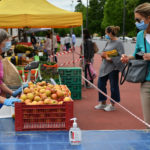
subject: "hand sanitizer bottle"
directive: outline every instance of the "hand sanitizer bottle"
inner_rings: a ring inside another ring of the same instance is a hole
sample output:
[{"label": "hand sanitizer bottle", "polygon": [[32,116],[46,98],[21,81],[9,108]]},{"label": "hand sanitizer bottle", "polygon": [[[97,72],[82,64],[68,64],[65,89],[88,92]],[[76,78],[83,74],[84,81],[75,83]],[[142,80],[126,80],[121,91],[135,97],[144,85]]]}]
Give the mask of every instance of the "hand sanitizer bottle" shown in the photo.
[{"label": "hand sanitizer bottle", "polygon": [[76,118],[72,118],[71,120],[75,121],[73,122],[73,126],[74,127],[70,128],[69,133],[69,140],[71,145],[80,145],[81,143],[81,132],[80,128],[77,127],[76,119],[77,120]]}]

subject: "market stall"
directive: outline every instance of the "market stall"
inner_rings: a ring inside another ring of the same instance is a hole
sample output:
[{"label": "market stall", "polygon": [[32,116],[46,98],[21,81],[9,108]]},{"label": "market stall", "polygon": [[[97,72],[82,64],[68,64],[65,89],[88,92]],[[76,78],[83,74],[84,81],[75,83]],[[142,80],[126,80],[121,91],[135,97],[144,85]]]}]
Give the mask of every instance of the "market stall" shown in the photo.
[{"label": "market stall", "polygon": [[[25,27],[32,28],[70,28],[75,27],[82,26],[83,21],[82,20],[82,13],[78,12],[72,12],[61,9],[56,7],[45,0],[18,0],[4,0],[0,2],[0,28],[27,28]],[[17,48],[19,49],[21,47],[20,44]],[[22,46],[21,50],[26,48]],[[25,60],[24,60],[23,64],[26,64]],[[29,47],[28,47],[28,48],[32,49]],[[21,53],[23,52],[18,52]]]},{"label": "market stall", "polygon": [[[15,0],[2,0],[4,1],[0,1],[0,28],[70,28],[75,27],[82,26],[82,14],[78,12],[72,12],[61,9],[56,7],[45,0]],[[64,108],[64,111],[65,112],[59,112],[60,116],[56,116],[55,113],[58,114],[58,112],[54,112],[53,111],[54,115],[52,118],[54,123],[55,121],[57,125],[61,123],[59,122],[66,124],[66,117],[68,120],[68,108],[69,107],[65,108],[64,107],[68,105],[64,103],[65,104],[60,104],[55,107],[62,108],[60,107]],[[48,126],[50,125],[52,121],[50,117],[43,116],[45,119],[46,123],[44,122],[47,126],[47,128],[57,128],[56,126],[54,127]],[[33,119],[28,116],[22,116],[26,118],[18,118],[24,120],[28,119],[28,125],[30,125],[31,124]],[[34,125],[36,126],[42,123],[42,117],[38,117],[36,121],[35,119]],[[32,109],[36,109],[40,104],[36,103],[37,107],[32,107]],[[52,109],[54,109],[55,105],[53,104],[52,108],[48,107],[46,108]],[[35,103],[33,97],[31,102]],[[17,107],[21,107],[18,109],[23,109],[21,105]],[[30,106],[24,106],[27,107],[30,111]],[[63,113],[64,113],[63,120],[61,114]],[[28,115],[28,112],[24,112],[27,113],[23,115]],[[20,117],[18,113],[17,112],[17,117]],[[68,126],[67,128],[63,128],[63,130],[65,129],[69,129]],[[34,111],[32,117],[35,116]],[[23,130],[25,126],[26,121],[24,124]],[[51,98],[48,100],[52,102]],[[45,111],[46,115],[49,113]],[[42,107],[43,110],[46,107]],[[64,95],[62,98],[65,99]],[[71,102],[73,101],[69,102],[67,103],[73,103]],[[19,60],[18,58],[18,62],[19,64]],[[43,99],[40,95],[41,99]],[[67,111],[66,115],[65,111]],[[73,116],[73,114],[70,115]],[[44,129],[44,127],[41,128]],[[55,92],[57,91],[56,89]],[[30,126],[29,129],[30,131]]]}]

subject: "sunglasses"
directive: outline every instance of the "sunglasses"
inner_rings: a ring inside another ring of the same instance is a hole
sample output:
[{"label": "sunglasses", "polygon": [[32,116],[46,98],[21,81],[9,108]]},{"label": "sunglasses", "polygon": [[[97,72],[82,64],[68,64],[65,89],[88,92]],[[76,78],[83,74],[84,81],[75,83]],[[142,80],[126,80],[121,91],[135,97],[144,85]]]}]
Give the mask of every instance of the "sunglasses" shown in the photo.
[{"label": "sunglasses", "polygon": [[141,19],[137,18],[135,18],[135,21],[139,23],[141,22]]}]

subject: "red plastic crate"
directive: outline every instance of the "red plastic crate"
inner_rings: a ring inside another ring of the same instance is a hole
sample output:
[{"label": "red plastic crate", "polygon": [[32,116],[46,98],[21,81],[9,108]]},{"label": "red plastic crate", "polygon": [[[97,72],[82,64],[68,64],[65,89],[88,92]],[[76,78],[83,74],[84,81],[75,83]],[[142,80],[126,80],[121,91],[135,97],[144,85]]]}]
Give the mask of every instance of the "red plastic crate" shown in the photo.
[{"label": "red plastic crate", "polygon": [[69,101],[71,102],[65,102],[61,105],[26,105],[23,103],[15,103],[15,130],[18,131],[30,131],[55,130],[69,130],[72,125],[72,123],[69,119],[73,118],[73,101]]}]

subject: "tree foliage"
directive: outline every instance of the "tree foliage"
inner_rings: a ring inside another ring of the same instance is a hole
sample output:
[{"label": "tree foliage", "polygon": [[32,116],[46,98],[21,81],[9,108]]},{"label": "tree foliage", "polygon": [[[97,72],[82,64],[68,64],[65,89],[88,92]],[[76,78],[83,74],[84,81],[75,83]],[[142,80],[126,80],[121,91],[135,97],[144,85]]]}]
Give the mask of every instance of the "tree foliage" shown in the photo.
[{"label": "tree foliage", "polygon": [[[120,26],[121,29],[120,34],[122,34],[123,26],[123,17],[124,1],[126,1],[125,10],[126,10],[125,25],[125,34],[128,36],[136,36],[137,28],[136,30],[134,16],[134,11],[135,7],[142,3],[147,2],[149,2],[149,0],[89,0],[88,15],[88,28],[91,34],[96,33],[103,35],[105,34],[105,28],[110,25]],[[83,15],[83,26],[85,29],[86,25],[86,19],[87,7],[82,4],[82,2],[81,2],[76,5],[75,10],[77,12],[81,12]],[[61,36],[64,36],[65,34],[70,33],[70,29],[57,29]],[[78,36],[82,35],[81,34],[81,27],[76,27],[78,28],[73,28],[73,32]]]},{"label": "tree foliage", "polygon": [[[104,8],[104,16],[102,24],[102,28],[105,29],[105,27],[109,26],[110,25],[120,26],[121,30],[120,33],[122,33],[123,23],[123,12],[124,4],[124,0],[106,0],[106,2]],[[142,0],[126,0],[126,4],[125,7],[126,11],[125,24],[125,34],[129,36],[134,36],[136,35],[136,31],[134,17],[134,10],[136,6],[140,3],[141,3]]]},{"label": "tree foliage", "polygon": [[101,33],[103,32],[101,28],[101,23],[104,15],[103,14],[104,7],[105,1],[106,0],[90,0],[90,1],[89,5],[90,3],[88,17],[89,21],[88,24],[88,28],[91,32],[92,33]]}]

